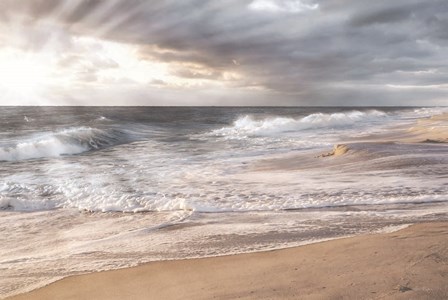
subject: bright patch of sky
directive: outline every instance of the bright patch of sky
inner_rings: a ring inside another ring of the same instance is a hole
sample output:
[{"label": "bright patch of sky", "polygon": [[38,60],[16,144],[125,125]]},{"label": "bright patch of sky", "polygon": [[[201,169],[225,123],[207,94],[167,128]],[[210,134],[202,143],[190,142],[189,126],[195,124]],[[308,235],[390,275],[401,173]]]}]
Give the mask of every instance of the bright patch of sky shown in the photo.
[{"label": "bright patch of sky", "polygon": [[254,10],[258,11],[279,12],[294,13],[298,13],[310,10],[315,10],[319,8],[319,4],[314,3],[314,4],[305,3],[301,1],[297,0],[254,0],[249,4],[248,8]]}]

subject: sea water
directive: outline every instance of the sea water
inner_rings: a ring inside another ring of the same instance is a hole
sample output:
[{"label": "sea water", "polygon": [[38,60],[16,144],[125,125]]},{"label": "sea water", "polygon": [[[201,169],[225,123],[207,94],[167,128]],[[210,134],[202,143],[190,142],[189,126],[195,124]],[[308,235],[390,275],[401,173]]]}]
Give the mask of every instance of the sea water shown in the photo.
[{"label": "sea water", "polygon": [[[444,144],[417,144],[368,142],[369,137],[379,136],[409,127],[419,119],[446,112],[447,108],[381,107],[370,108],[274,107],[88,107],[2,107],[0,114],[0,296],[16,294],[73,274],[124,267],[155,260],[210,256],[288,247],[316,241],[382,230],[398,225],[446,218],[448,194],[448,147]],[[354,143],[352,151],[341,157],[318,157],[339,143]]]}]

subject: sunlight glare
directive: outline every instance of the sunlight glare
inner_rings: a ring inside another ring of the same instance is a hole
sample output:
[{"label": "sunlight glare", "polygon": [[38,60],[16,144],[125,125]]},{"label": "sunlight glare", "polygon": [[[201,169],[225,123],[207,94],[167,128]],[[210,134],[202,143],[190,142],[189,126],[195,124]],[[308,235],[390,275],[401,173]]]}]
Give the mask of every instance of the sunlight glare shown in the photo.
[{"label": "sunlight glare", "polygon": [[52,65],[49,60],[42,55],[24,52],[24,51],[7,49],[0,52],[0,90],[2,94],[20,98],[23,97],[29,97],[36,98],[45,91],[51,79]]}]

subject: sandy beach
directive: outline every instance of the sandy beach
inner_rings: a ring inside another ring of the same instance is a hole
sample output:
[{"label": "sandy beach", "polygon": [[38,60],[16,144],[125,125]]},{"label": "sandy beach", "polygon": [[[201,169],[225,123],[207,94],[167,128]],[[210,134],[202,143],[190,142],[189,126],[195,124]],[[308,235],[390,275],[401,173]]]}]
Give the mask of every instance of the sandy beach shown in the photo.
[{"label": "sandy beach", "polygon": [[417,224],[396,232],[361,236],[324,242],[293,248],[266,252],[209,258],[187,260],[156,262],[132,268],[69,277],[29,293],[10,298],[15,300],[24,299],[237,299],[369,299],[448,299],[448,222]]},{"label": "sandy beach", "polygon": [[0,0],[0,300],[30,300],[301,299],[360,300],[369,299],[448,299],[448,0],[408,1],[248,0],[244,1],[86,0]]}]

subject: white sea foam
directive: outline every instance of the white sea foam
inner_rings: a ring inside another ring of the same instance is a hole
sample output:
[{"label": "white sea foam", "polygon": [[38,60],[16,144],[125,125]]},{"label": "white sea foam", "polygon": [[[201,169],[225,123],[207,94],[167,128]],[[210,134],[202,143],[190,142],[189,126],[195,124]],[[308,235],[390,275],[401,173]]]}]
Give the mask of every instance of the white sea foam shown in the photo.
[{"label": "white sea foam", "polygon": [[383,227],[388,226],[386,230],[399,229],[400,224],[409,224],[431,212],[433,217],[427,220],[437,220],[437,216],[446,212],[446,206],[417,207],[395,214],[383,209],[369,211],[328,211],[322,210],[308,211],[205,214],[198,214],[190,212],[169,212],[142,214],[96,214],[78,213],[71,210],[58,210],[23,214],[15,212],[3,212],[0,224],[0,230],[16,234],[3,234],[2,239],[3,251],[0,260],[2,267],[2,275],[0,279],[0,298],[14,295],[40,287],[64,277],[85,273],[133,266],[155,260],[180,259],[216,256],[278,249],[369,232],[380,232]]},{"label": "white sea foam", "polygon": [[[414,118],[418,118],[429,117],[436,115],[442,114],[444,113],[448,113],[448,107],[425,107],[421,108],[418,108],[414,109],[409,113],[407,113]],[[406,115],[408,115],[407,114],[403,114]]]},{"label": "white sea foam", "polygon": [[[150,139],[142,140],[138,143],[130,143],[106,152],[99,151],[90,155],[81,155],[69,160],[50,160],[37,164],[24,164],[22,169],[10,168],[10,172],[4,172],[0,188],[0,207],[23,211],[43,210],[58,208],[76,208],[81,210],[134,212],[147,211],[188,211],[213,212],[270,211],[332,206],[427,202],[444,200],[448,194],[448,190],[437,174],[445,174],[428,164],[434,161],[440,164],[446,161],[445,152],[433,145],[420,148],[403,146],[368,148],[373,155],[356,161],[352,155],[346,160],[342,157],[339,165],[331,165],[332,160],[319,160],[315,158],[322,149],[315,149],[328,142],[328,136],[332,138],[370,124],[376,125],[389,115],[376,110],[354,111],[342,113],[315,113],[301,118],[279,117],[267,117],[260,119],[249,116],[238,118],[232,126],[219,129],[215,133],[240,136],[259,135],[264,136],[233,141],[210,138],[205,143],[193,141],[184,142]],[[72,127],[62,130],[20,137],[13,145],[0,144],[0,160],[18,160],[76,154],[122,143],[139,130],[134,127],[120,126],[130,130],[126,132],[116,130],[113,124],[108,124],[104,129],[85,127]],[[260,161],[272,156],[295,167],[291,168],[267,169],[260,172],[250,169]],[[402,172],[415,172],[413,168],[423,162],[429,167],[420,166],[417,174],[432,174],[431,184],[420,185],[408,176],[401,176]],[[299,135],[289,136],[285,132],[299,131]],[[304,131],[310,132],[315,136],[308,139]],[[284,158],[293,152],[295,156],[291,159]],[[306,148],[310,141],[317,145]],[[373,185],[371,179],[373,175],[377,179]],[[395,165],[400,168],[390,170]]]},{"label": "white sea foam", "polygon": [[0,160],[7,161],[11,161],[29,159],[35,158],[52,157],[71,154],[76,154],[84,152],[90,149],[86,146],[78,144],[70,144],[65,143],[54,136],[47,136],[47,137],[40,139],[24,141],[19,143],[12,147],[5,147],[0,149]]},{"label": "white sea foam", "polygon": [[[111,211],[125,212],[164,211],[229,212],[272,211],[311,208],[334,207],[352,205],[376,205],[400,203],[414,203],[446,201],[448,193],[446,189],[438,188],[443,180],[435,181],[430,185],[411,182],[407,179],[382,177],[377,172],[369,176],[358,176],[355,188],[351,182],[355,179],[349,175],[332,178],[323,175],[322,179],[316,179],[316,173],[312,172],[308,173],[300,172],[300,176],[306,176],[314,179],[294,178],[296,171],[240,175],[233,178],[229,177],[226,185],[216,186],[205,180],[198,183],[190,182],[184,187],[173,187],[171,192],[164,186],[151,186],[146,183],[121,182],[120,178],[115,179],[112,171],[104,175],[97,175],[92,176],[85,172],[73,179],[48,179],[46,183],[20,184],[9,182],[0,185],[0,208],[11,208],[18,211],[32,211],[59,208],[74,208],[82,210],[106,212]],[[371,182],[371,176],[376,176],[378,181],[374,186]],[[8,180],[20,181],[17,177]],[[162,188],[165,192],[155,192]],[[21,181],[28,181],[24,177]],[[73,173],[78,172],[72,168]],[[322,186],[326,187],[323,191]],[[428,190],[432,191],[429,195]]]},{"label": "white sea foam", "polygon": [[242,136],[272,135],[284,132],[293,132],[311,129],[328,128],[338,128],[350,126],[361,121],[366,122],[377,120],[386,117],[386,113],[375,110],[364,112],[356,111],[327,114],[325,113],[315,113],[298,119],[287,117],[270,117],[262,119],[257,119],[250,115],[246,115],[237,119],[232,126],[212,131],[212,135],[225,136],[233,136],[237,137]]},{"label": "white sea foam", "polygon": [[104,116],[101,116],[97,118],[96,117],[95,121],[102,122],[102,121],[107,122],[105,121],[109,122],[112,121],[112,120]]}]

